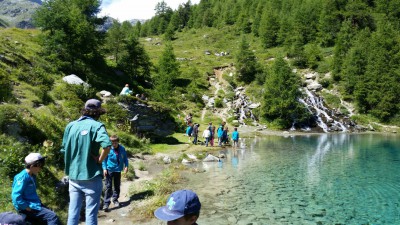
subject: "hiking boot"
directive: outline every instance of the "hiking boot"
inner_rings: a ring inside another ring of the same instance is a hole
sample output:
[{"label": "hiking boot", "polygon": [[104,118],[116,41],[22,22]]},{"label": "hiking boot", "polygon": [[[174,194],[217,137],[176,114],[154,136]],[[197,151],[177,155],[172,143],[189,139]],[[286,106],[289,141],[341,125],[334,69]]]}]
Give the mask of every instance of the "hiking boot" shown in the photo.
[{"label": "hiking boot", "polygon": [[105,205],[104,204],[103,209],[105,212],[109,212],[109,205]]},{"label": "hiking boot", "polygon": [[114,201],[113,203],[115,207],[119,207],[120,205],[121,204],[117,201]]}]

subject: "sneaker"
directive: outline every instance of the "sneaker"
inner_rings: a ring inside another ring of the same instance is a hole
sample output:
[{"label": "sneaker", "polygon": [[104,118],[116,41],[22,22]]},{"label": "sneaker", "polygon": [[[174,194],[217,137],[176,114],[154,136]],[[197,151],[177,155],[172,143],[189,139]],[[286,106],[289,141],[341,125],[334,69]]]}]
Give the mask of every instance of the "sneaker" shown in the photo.
[{"label": "sneaker", "polygon": [[117,201],[114,201],[113,203],[115,207],[119,207],[120,205],[121,204]]},{"label": "sneaker", "polygon": [[109,212],[109,205],[105,205],[104,204],[103,209],[105,212]]}]

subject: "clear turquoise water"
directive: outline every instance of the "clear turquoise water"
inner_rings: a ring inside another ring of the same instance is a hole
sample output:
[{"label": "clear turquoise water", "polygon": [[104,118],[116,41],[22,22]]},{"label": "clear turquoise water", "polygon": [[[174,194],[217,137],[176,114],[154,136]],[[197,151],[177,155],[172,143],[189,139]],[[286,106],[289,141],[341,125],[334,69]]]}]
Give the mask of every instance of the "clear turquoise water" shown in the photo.
[{"label": "clear turquoise water", "polygon": [[400,140],[398,135],[360,134],[324,134],[320,135],[286,137],[274,136],[244,140],[245,147],[234,150],[229,148],[224,151],[226,158],[221,162],[198,163],[198,167],[204,168],[207,172],[194,174],[189,177],[190,183],[187,187],[197,192],[203,205],[199,224],[204,225],[231,224],[391,224],[400,224]]}]

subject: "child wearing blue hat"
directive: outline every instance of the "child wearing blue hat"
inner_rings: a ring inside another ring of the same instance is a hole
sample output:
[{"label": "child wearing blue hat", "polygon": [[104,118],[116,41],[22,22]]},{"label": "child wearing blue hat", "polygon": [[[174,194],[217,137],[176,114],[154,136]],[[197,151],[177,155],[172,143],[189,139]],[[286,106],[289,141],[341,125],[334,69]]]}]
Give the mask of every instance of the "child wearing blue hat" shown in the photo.
[{"label": "child wearing blue hat", "polygon": [[190,190],[178,190],[170,195],[167,201],[165,206],[159,208],[153,213],[159,219],[167,222],[168,225],[197,225],[196,221],[199,217],[200,214],[201,204],[197,195],[197,194]]}]

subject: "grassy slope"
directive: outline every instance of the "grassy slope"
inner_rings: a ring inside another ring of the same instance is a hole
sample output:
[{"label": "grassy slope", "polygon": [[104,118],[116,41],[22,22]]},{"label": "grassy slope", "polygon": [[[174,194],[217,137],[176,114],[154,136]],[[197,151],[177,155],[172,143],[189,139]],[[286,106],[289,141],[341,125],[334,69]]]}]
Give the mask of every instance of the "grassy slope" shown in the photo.
[{"label": "grassy slope", "polygon": [[[197,68],[201,75],[201,79],[206,80],[208,74],[212,74],[215,67],[235,65],[235,58],[238,52],[239,44],[241,40],[242,36],[236,32],[235,28],[231,26],[227,26],[219,29],[215,28],[206,28],[186,30],[175,34],[176,39],[172,42],[175,54],[177,58],[185,58],[186,60],[181,61],[181,69],[182,73],[181,78],[192,79],[188,76],[188,72],[191,67]],[[282,47],[278,48],[264,49],[261,45],[260,38],[255,37],[251,34],[244,34],[253,52],[262,66],[266,67],[271,64],[271,58],[282,57],[286,57],[286,51]],[[153,41],[147,41],[144,37],[141,41],[155,66],[163,50],[163,42],[162,37],[152,37]],[[341,86],[331,84],[328,88],[337,95],[332,95],[326,94],[326,91],[321,93],[325,98],[325,102],[333,108],[340,108],[343,112],[347,111],[345,107],[340,106],[340,99],[345,97],[338,95]],[[322,48],[321,53],[323,57],[323,61],[319,62],[317,70],[320,74],[328,73],[331,67],[333,50],[332,48]],[[372,124],[375,130],[382,131],[388,130],[384,125],[380,126],[375,123],[376,119],[368,115],[356,115],[352,118],[359,124]],[[181,115],[188,112],[194,113],[194,119],[199,122],[202,108],[189,101],[184,102],[188,107],[184,110]],[[255,101],[259,101],[261,87],[255,84],[251,84],[247,89],[247,95]],[[219,122],[219,118],[207,111],[207,121]],[[214,96],[213,89],[209,87],[209,90],[203,90],[205,95]],[[214,53],[222,52],[220,51],[231,53],[227,56],[215,56]],[[211,55],[204,54],[206,50],[210,51]],[[156,45],[156,43],[161,43],[161,45]]]}]

